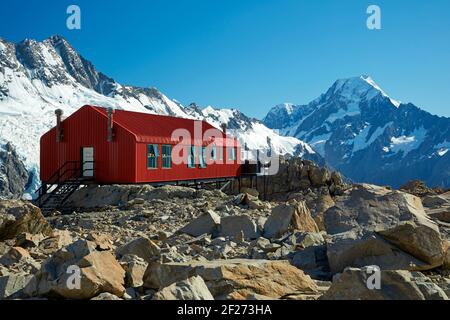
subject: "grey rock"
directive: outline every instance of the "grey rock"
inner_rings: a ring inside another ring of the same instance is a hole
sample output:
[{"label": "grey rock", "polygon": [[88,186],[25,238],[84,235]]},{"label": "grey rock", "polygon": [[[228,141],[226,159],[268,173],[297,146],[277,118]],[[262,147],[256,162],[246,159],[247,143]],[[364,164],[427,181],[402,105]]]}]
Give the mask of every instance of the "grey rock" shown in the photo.
[{"label": "grey rock", "polygon": [[242,233],[245,239],[254,239],[258,237],[258,232],[256,224],[247,216],[243,215],[241,216],[230,216],[222,218],[221,217],[218,235],[222,237],[229,237],[234,238],[239,237]]},{"label": "grey rock", "polygon": [[145,260],[135,255],[126,254],[128,255],[123,256],[120,262],[125,271],[125,286],[128,288],[134,288],[139,287],[143,285],[143,277],[147,268],[148,264]]},{"label": "grey rock", "polygon": [[411,272],[403,270],[381,271],[380,276],[380,288],[369,289],[368,283],[371,285],[376,285],[375,278],[371,277],[374,273],[366,267],[361,269],[353,268],[348,268],[344,270],[342,274],[336,275],[331,286],[321,299],[328,300],[448,300],[448,297],[443,290],[420,272]]},{"label": "grey rock", "polygon": [[206,283],[212,295],[217,299],[244,299],[250,294],[256,293],[269,296],[273,298],[279,298],[289,293],[298,291],[311,292],[316,292],[317,287],[310,277],[306,275],[300,270],[290,265],[288,261],[248,260],[250,259],[233,259],[229,260],[201,261],[192,261],[185,263],[172,263],[168,264],[152,263],[149,266],[144,277],[144,288],[161,289],[175,283],[197,275],[202,277]]},{"label": "grey rock", "polygon": [[152,300],[214,300],[214,297],[212,295],[203,279],[199,276],[194,276],[185,280],[179,281],[168,286],[164,288],[159,291],[154,295]]},{"label": "grey rock", "polygon": [[[125,293],[124,282],[125,272],[110,251],[98,251],[96,243],[83,240],[79,240],[56,252],[43,263],[41,269],[33,277],[28,285],[24,290],[27,295],[33,297],[60,297],[68,299],[90,299],[105,291],[120,297]],[[77,272],[79,275],[79,287],[74,282]]]},{"label": "grey rock", "polygon": [[0,241],[13,238],[22,233],[38,234],[41,233],[48,236],[52,236],[52,230],[51,228],[41,213],[39,208],[26,201],[12,200],[0,200]]},{"label": "grey rock", "polygon": [[185,233],[195,237],[205,234],[211,234],[215,233],[217,229],[220,224],[221,220],[220,216],[210,209],[208,212],[195,219],[185,226],[178,231],[180,233]]},{"label": "grey rock", "polygon": [[306,248],[302,250],[297,251],[294,255],[292,259],[292,264],[305,272],[315,279],[330,280],[332,276],[330,272],[329,267],[327,255],[327,249],[325,245],[320,245],[318,246],[311,246]]},{"label": "grey rock", "polygon": [[0,277],[0,300],[9,299],[13,298],[14,299],[27,297],[26,296],[23,291],[23,290],[29,283],[33,277],[32,275],[22,274],[11,274],[13,275],[4,276]]},{"label": "grey rock", "polygon": [[271,214],[264,225],[264,238],[278,238],[289,231],[294,230],[298,230],[308,232],[320,232],[308,209],[305,202],[292,200],[291,202],[279,205],[273,209]]},{"label": "grey rock", "polygon": [[443,256],[442,241],[438,226],[425,214],[422,204],[419,198],[403,192],[395,191],[372,185],[360,185],[338,201],[335,206],[326,211],[324,220],[327,231],[331,236],[328,242],[328,256],[331,269],[333,273],[341,272],[346,266],[361,267],[374,264],[389,270],[397,269],[402,270],[426,270],[440,266],[443,262]]},{"label": "grey rock", "polygon": [[141,237],[129,242],[118,248],[117,247],[116,254],[120,257],[127,255],[135,255],[143,259],[144,261],[149,262],[155,260],[155,258],[159,257],[161,249],[154,242],[147,238]]}]

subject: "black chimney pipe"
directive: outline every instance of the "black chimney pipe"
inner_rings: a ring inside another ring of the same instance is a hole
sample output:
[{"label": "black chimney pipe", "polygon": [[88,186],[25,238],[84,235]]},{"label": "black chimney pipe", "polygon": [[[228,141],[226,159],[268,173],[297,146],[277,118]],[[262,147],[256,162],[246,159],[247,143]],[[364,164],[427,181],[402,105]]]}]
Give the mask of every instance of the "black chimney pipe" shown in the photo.
[{"label": "black chimney pipe", "polygon": [[56,140],[58,143],[62,141],[64,137],[64,131],[62,125],[62,118],[63,112],[61,109],[57,109],[56,111],[55,109],[56,121],[57,122],[56,127],[57,132],[56,135]]},{"label": "black chimney pipe", "polygon": [[113,130],[114,118],[113,120],[114,109],[112,108],[108,108],[108,132],[107,141],[109,142],[113,142],[114,134]]},{"label": "black chimney pipe", "polygon": [[222,130],[225,135],[227,134],[227,124],[223,123],[221,125]]}]

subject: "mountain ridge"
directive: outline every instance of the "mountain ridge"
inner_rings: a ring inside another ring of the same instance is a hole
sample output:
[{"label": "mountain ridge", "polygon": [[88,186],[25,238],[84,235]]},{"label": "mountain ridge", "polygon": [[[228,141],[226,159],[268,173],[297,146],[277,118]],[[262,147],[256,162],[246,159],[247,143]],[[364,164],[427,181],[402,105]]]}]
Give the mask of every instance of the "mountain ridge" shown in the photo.
[{"label": "mountain ridge", "polygon": [[332,166],[355,181],[389,185],[398,187],[407,180],[420,179],[431,185],[442,187],[450,187],[450,118],[434,115],[417,107],[411,103],[401,103],[387,95],[370,77],[361,76],[338,80],[323,94],[308,104],[304,105],[284,104],[278,105],[271,109],[262,121],[266,126],[280,130],[281,134],[295,137],[310,144]]}]

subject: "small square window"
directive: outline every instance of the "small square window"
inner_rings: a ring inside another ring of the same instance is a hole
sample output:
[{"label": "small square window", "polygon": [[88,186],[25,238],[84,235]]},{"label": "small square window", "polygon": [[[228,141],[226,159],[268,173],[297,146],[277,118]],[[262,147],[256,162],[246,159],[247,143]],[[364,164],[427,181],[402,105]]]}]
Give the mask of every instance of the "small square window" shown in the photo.
[{"label": "small square window", "polygon": [[199,157],[200,168],[206,168],[207,164],[206,166],[206,147],[202,147],[201,149],[201,153]]},{"label": "small square window", "polygon": [[233,147],[229,147],[228,150],[228,159],[234,161],[236,160],[236,149]]},{"label": "small square window", "polygon": [[195,168],[196,149],[196,147],[194,146],[190,146],[189,150],[188,159],[188,167],[191,168]]},{"label": "small square window", "polygon": [[211,161],[213,161],[217,160],[217,150],[216,146],[210,146],[210,157]]},{"label": "small square window", "polygon": [[162,148],[162,168],[169,169],[172,167],[172,160],[171,162],[172,154],[172,146],[170,145],[163,145]]},{"label": "small square window", "polygon": [[147,145],[147,168],[150,169],[156,169],[158,166],[159,149],[157,144],[151,144]]}]

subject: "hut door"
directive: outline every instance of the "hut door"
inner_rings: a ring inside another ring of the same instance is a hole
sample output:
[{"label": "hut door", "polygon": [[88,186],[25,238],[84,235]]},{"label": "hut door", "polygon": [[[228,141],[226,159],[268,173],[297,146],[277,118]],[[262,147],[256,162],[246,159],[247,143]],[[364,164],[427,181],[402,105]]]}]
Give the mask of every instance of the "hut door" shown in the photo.
[{"label": "hut door", "polygon": [[93,177],[94,175],[94,148],[92,147],[83,147],[82,150],[82,176],[85,177]]}]

